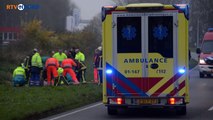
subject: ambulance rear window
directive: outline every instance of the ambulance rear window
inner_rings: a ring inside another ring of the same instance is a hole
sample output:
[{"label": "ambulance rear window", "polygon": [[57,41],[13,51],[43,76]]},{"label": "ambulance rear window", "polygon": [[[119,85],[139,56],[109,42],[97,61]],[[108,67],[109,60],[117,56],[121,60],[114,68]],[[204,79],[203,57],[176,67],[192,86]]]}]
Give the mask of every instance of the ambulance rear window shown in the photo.
[{"label": "ambulance rear window", "polygon": [[152,53],[158,53],[162,55],[164,57],[169,58],[173,58],[173,17],[171,16],[150,16],[148,19],[149,39],[149,52]]},{"label": "ambulance rear window", "polygon": [[117,20],[117,52],[120,53],[141,53],[141,17],[118,17]]}]

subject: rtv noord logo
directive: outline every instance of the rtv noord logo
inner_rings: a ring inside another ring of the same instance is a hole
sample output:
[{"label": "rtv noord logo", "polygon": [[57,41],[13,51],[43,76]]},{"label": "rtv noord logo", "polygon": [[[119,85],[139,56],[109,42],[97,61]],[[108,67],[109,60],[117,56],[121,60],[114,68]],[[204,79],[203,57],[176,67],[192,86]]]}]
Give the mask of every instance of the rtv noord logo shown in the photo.
[{"label": "rtv noord logo", "polygon": [[26,10],[35,10],[40,8],[40,6],[39,5],[29,4],[24,4],[26,5],[22,4],[15,5],[9,4],[11,5],[7,5],[6,8],[8,10],[12,10],[13,9],[17,10],[17,9],[21,11]]}]

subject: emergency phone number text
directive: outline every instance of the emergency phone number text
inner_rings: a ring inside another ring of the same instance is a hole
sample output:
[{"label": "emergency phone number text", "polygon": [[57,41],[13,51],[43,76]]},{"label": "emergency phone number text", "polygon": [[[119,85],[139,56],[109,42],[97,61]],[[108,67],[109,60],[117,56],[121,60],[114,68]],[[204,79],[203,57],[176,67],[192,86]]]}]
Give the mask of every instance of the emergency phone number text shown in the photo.
[{"label": "emergency phone number text", "polygon": [[124,70],[124,73],[127,74],[139,74],[140,72],[140,70]]}]

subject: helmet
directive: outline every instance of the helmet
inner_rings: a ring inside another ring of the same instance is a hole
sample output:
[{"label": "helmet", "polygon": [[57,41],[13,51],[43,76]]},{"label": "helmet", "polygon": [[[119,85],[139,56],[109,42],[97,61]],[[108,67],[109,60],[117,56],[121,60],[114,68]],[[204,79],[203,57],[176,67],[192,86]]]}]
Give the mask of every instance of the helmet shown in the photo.
[{"label": "helmet", "polygon": [[24,63],[21,63],[21,67],[24,68],[25,68],[25,67]]},{"label": "helmet", "polygon": [[38,52],[38,49],[36,48],[33,49],[34,52]]},{"label": "helmet", "polygon": [[79,52],[79,49],[75,49],[75,52]]},{"label": "helmet", "polygon": [[64,70],[62,69],[64,68],[59,67],[57,71],[58,71],[58,74],[62,74]]},{"label": "helmet", "polygon": [[100,45],[97,49],[100,51],[102,51],[102,47]]}]

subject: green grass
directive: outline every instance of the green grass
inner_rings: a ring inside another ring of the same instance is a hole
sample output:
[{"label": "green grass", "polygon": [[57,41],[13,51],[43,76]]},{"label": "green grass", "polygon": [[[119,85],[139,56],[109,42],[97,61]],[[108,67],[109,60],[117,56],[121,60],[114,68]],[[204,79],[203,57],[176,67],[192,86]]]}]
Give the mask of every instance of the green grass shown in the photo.
[{"label": "green grass", "polygon": [[72,86],[50,87],[21,87],[17,88],[10,86],[0,85],[0,118],[1,120],[22,119],[31,119],[32,115],[34,117],[40,118],[38,117],[45,117],[42,115],[50,115],[54,113],[53,110],[59,112],[61,112],[70,109],[76,108],[87,104],[96,102],[101,100],[102,96],[102,88],[99,86],[92,84],[83,84],[85,85]]},{"label": "green grass", "polygon": [[12,76],[13,70],[17,67],[15,65],[4,61],[0,61],[0,67],[1,65],[0,70],[0,77],[1,75],[0,80],[0,84],[7,84],[7,85],[11,84],[12,80]]},{"label": "green grass", "polygon": [[[93,103],[102,99],[102,88],[99,86],[91,84],[88,84],[76,86],[50,87],[21,87],[15,88],[10,85],[12,72],[15,67],[13,64],[2,64],[0,68],[0,74],[1,78],[0,79],[0,120],[23,119],[32,119],[32,117],[36,119],[65,111],[71,109],[86,105],[87,104]],[[86,64],[87,64],[87,81],[92,80],[92,73],[93,69],[90,63],[92,62],[89,58]],[[189,63],[189,68],[192,69],[197,65],[197,60],[191,59]]]}]

